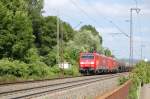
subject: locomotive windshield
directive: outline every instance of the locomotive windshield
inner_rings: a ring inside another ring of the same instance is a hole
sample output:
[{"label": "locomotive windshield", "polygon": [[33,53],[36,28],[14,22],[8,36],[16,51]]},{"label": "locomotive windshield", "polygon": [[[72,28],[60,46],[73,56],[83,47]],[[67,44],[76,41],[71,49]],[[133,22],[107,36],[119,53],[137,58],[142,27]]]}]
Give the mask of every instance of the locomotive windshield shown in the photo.
[{"label": "locomotive windshield", "polygon": [[80,58],[85,59],[94,59],[94,56],[92,55],[84,55]]}]

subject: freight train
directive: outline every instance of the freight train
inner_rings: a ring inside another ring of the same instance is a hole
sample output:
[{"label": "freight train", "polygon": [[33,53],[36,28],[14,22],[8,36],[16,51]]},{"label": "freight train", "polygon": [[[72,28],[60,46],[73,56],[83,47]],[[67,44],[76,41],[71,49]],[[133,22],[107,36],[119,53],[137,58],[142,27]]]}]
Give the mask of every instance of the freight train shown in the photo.
[{"label": "freight train", "polygon": [[79,66],[79,70],[81,74],[95,74],[110,73],[125,72],[129,71],[129,66],[126,66],[125,63],[117,61],[117,60],[111,57],[108,57],[104,55],[94,52],[95,53],[90,53],[86,52],[88,53],[80,53]]}]

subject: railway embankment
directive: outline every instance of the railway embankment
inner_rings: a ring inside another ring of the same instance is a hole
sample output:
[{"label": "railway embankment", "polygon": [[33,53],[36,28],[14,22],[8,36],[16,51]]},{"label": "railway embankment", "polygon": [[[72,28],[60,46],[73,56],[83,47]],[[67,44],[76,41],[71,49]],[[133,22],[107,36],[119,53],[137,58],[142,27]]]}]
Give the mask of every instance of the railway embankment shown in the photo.
[{"label": "railway embankment", "polygon": [[[125,76],[124,75],[120,75],[120,73],[118,76],[107,78],[102,79],[98,81],[94,81],[94,82],[81,85],[74,87],[64,90],[60,91],[62,90],[53,93],[49,93],[49,94],[38,97],[38,98],[39,99],[49,99],[47,98],[56,99],[93,99],[97,97],[99,95],[101,95],[106,92],[118,87],[118,80],[121,76]],[[37,97],[35,98],[33,99],[37,99]]]},{"label": "railway embankment", "polygon": [[99,96],[95,99],[128,99],[129,94],[132,83],[132,82],[133,81],[129,80],[127,81],[122,85],[121,85],[116,88],[112,90],[107,92],[101,96]]},{"label": "railway embankment", "polygon": [[19,83],[13,84],[0,85],[0,91],[1,89],[0,95],[1,99],[5,99],[20,98],[33,98],[44,99],[48,98],[53,99],[85,99],[94,98],[98,95],[103,93],[116,87],[117,87],[118,83],[118,78],[120,78],[122,76],[127,75],[123,73],[119,73],[117,74],[109,74],[105,75],[87,76],[81,77],[62,79],[52,80],[32,82]]}]

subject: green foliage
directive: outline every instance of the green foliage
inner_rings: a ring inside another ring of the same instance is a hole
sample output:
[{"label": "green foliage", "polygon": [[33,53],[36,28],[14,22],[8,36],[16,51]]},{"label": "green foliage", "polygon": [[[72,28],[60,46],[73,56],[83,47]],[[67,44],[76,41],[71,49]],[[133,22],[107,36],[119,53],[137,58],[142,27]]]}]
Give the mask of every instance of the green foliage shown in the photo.
[{"label": "green foliage", "polygon": [[19,80],[16,76],[10,75],[3,75],[5,76],[0,76],[0,81],[1,83],[14,82],[18,80],[18,81],[23,79],[20,78]]},{"label": "green foliage", "polygon": [[66,75],[79,76],[79,72],[77,66],[72,66],[69,70],[65,70],[65,73]]},{"label": "green foliage", "polygon": [[36,17],[41,16],[44,3],[44,0],[25,0],[28,6],[28,10],[29,14],[31,14],[33,18],[38,18]]},{"label": "green foliage", "polygon": [[75,46],[79,46],[77,47],[79,48],[83,51],[87,51],[94,50],[101,51],[101,43],[100,45],[98,36],[94,36],[91,31],[80,31],[82,32],[78,32],[75,36],[74,38]]},{"label": "green foliage", "polygon": [[96,27],[94,27],[90,25],[85,25],[83,26],[82,26],[80,30],[82,31],[86,30],[87,31],[91,31],[92,34],[99,37],[99,41],[101,45],[103,41],[102,38],[99,33],[95,28]]},{"label": "green foliage", "polygon": [[73,29],[70,25],[71,24],[65,23],[67,22],[62,22],[62,26],[60,23],[60,27],[61,31],[59,32],[62,32],[64,34],[63,37],[65,42],[69,42],[68,41],[73,39],[74,35],[74,33],[75,33]]},{"label": "green foliage", "polygon": [[2,60],[0,60],[0,76],[11,75],[15,76],[16,77],[24,77],[28,76],[28,68],[25,63],[18,61],[13,61],[6,59]]},{"label": "green foliage", "polygon": [[145,83],[146,84],[150,82],[150,71],[149,73],[150,68],[150,64],[146,62],[142,61],[140,62],[136,65],[136,67],[133,71],[133,75],[131,75],[131,77],[136,78],[137,77],[140,81],[141,82]]},{"label": "green foliage", "polygon": [[48,76],[50,72],[50,68],[44,63],[42,62],[38,62],[36,63],[28,64],[28,66],[29,76],[33,76],[42,77]]},{"label": "green foliage", "polygon": [[56,56],[57,54],[56,49],[52,49],[47,55],[46,54],[44,58],[43,56],[43,63],[44,61],[47,65],[51,67],[55,65],[56,63]]},{"label": "green foliage", "polygon": [[119,80],[119,85],[125,84],[124,83],[128,80],[130,79],[125,77],[124,77],[120,77]]},{"label": "green foliage", "polygon": [[55,74],[59,74],[61,71],[61,69],[56,65],[54,66],[49,70]]},{"label": "green foliage", "polygon": [[134,69],[131,74],[130,74],[128,78],[124,77],[121,77],[119,80],[119,85],[121,85],[125,83],[128,79],[131,79],[132,81],[132,85],[129,91],[129,95],[128,98],[131,99],[137,99],[138,97],[138,93],[140,93],[136,91],[141,91],[139,89],[139,85],[140,87],[143,83],[144,84],[150,83],[150,71],[149,73],[150,67],[150,63],[144,62],[145,61],[141,61],[137,64],[136,65]]},{"label": "green foliage", "polygon": [[104,52],[105,55],[111,57],[112,55],[111,51],[109,49],[105,49]]},{"label": "green foliage", "polygon": [[44,77],[48,75],[49,75],[50,69],[47,65],[41,62],[31,63],[32,64],[27,64],[23,62],[18,61],[14,60],[16,61],[13,60],[3,59],[4,60],[0,60],[0,69],[1,73],[0,71],[0,76],[11,75],[17,77],[21,78],[19,77],[27,78],[31,76]]},{"label": "green foliage", "polygon": [[132,89],[131,87],[130,92],[129,99],[137,99],[137,91],[139,86],[142,86],[140,85],[141,83],[145,84],[150,83],[150,71],[149,73],[150,68],[150,64],[146,62],[142,61],[138,63],[135,68],[132,72],[132,75],[131,73],[130,77],[132,80]]},{"label": "green foliage", "polygon": [[[59,75],[61,73],[61,69],[56,66],[56,58],[57,52],[56,48],[57,44],[57,16],[48,16],[46,17],[42,16],[44,0],[0,0],[0,20],[1,18],[0,25],[0,75],[2,79],[5,77],[16,79],[19,78],[31,78],[36,79],[39,77],[43,78],[49,76]],[[102,45],[102,38],[97,30],[93,26],[89,25],[82,26],[80,30],[76,31],[72,28],[70,24],[59,19],[60,25],[59,27],[60,33],[59,37],[61,38],[63,32],[63,46],[63,53],[64,61],[68,62],[73,66],[68,70],[64,71],[65,75],[79,75],[78,68],[79,53],[83,51],[87,52],[88,51],[92,52],[95,51],[100,52],[104,52]]]},{"label": "green foliage", "polygon": [[56,46],[57,42],[57,38],[56,40],[57,36],[56,31],[57,30],[56,17],[45,17],[43,21],[45,21],[42,23],[44,23],[42,27],[42,32],[39,38],[39,41],[37,41],[41,43],[39,44],[40,46],[39,51],[40,49],[40,54],[43,56],[48,54],[51,49],[55,46]]},{"label": "green foliage", "polygon": [[98,35],[100,33],[95,29],[96,28],[90,25],[85,25],[83,26],[82,26],[80,30],[82,31],[87,30],[87,31],[91,31],[93,35]]},{"label": "green foliage", "polygon": [[[44,17],[43,22],[44,23],[42,27],[42,34],[41,32],[39,39],[38,37],[38,42],[41,42],[37,45],[39,45],[38,49],[40,53],[41,56],[43,56],[43,60],[46,64],[50,66],[54,66],[56,63],[56,54],[57,56],[56,52],[57,38],[57,17],[53,16],[47,16],[49,17]],[[60,20],[60,36],[61,38],[61,33],[63,33],[63,42],[65,43],[72,39],[73,39],[74,31],[71,26],[67,23]]]},{"label": "green foliage", "polygon": [[40,42],[41,35],[43,31],[42,32],[42,27],[44,24],[44,18],[42,16],[42,12],[44,1],[45,0],[26,0],[26,2],[28,6],[28,12],[30,16],[31,22],[32,20],[32,25],[33,33],[36,38],[35,39],[35,44],[38,48],[41,44],[41,40]]},{"label": "green foliage", "polygon": [[38,50],[36,48],[32,48],[28,50],[26,56],[25,55],[25,60],[27,63],[31,63],[40,62],[42,60],[38,53]]},{"label": "green foliage", "polygon": [[22,1],[18,1],[14,0],[12,1],[7,2],[3,1],[0,1],[0,9],[5,10],[1,12],[3,13],[1,14],[0,15],[1,19],[0,24],[1,24],[0,29],[0,58],[5,57],[10,57],[16,59],[23,59],[24,55],[29,48],[31,48],[32,44],[33,44],[34,36],[32,34],[32,24],[27,13],[25,9],[21,8],[25,6],[20,5],[26,3]]}]

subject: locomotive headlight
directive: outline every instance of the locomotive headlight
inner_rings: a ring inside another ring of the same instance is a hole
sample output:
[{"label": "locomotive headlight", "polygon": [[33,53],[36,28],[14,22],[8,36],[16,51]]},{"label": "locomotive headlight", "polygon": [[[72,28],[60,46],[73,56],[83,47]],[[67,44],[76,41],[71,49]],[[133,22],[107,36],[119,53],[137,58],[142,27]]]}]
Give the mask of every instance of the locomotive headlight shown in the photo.
[{"label": "locomotive headlight", "polygon": [[84,64],[84,62],[80,62],[80,64]]},{"label": "locomotive headlight", "polygon": [[94,64],[94,62],[89,63],[92,64]]}]

